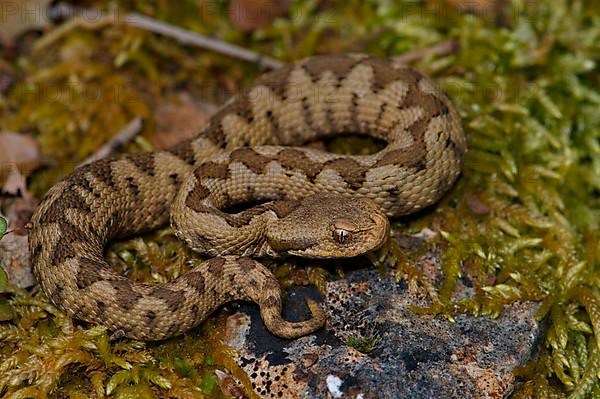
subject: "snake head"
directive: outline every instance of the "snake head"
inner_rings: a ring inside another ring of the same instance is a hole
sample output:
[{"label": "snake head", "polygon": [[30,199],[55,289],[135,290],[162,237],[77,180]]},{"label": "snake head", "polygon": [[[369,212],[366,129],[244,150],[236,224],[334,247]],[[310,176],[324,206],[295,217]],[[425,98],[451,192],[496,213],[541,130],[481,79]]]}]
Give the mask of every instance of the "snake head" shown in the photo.
[{"label": "snake head", "polygon": [[356,198],[340,195],[316,195],[305,198],[292,210],[286,215],[278,220],[271,223],[267,228],[267,240],[272,249],[278,253],[313,258],[327,258],[352,257],[360,255],[381,247],[387,239],[389,228],[389,222],[386,216],[373,201],[361,198]]}]

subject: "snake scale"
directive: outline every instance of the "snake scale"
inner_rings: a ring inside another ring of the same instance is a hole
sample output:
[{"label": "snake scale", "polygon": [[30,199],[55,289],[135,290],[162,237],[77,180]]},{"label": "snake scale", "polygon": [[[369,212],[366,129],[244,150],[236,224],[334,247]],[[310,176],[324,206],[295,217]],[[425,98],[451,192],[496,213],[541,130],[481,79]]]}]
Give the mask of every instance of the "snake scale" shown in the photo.
[{"label": "snake scale", "polygon": [[[351,257],[382,246],[390,229],[387,217],[406,215],[433,204],[449,189],[461,172],[466,143],[459,117],[449,100],[427,77],[406,66],[394,65],[390,60],[357,54],[313,56],[263,75],[241,95],[233,97],[210,120],[206,128],[194,138],[167,150],[117,156],[82,166],[51,188],[33,215],[29,246],[35,273],[45,294],[56,306],[75,318],[104,325],[116,332],[135,339],[158,340],[183,333],[200,322],[223,303],[234,300],[256,301],[267,329],[279,337],[292,338],[312,332],[325,324],[325,311],[315,302],[307,302],[313,317],[302,322],[288,322],[281,317],[281,291],[275,276],[253,257],[294,255],[318,258]],[[146,284],[133,281],[113,271],[102,256],[108,241],[154,229],[170,222],[177,235],[193,249],[212,257],[173,281],[162,284]],[[382,150],[372,155],[341,155],[298,146],[310,141],[356,131],[387,142]],[[231,210],[243,203],[257,204],[236,213]]]}]

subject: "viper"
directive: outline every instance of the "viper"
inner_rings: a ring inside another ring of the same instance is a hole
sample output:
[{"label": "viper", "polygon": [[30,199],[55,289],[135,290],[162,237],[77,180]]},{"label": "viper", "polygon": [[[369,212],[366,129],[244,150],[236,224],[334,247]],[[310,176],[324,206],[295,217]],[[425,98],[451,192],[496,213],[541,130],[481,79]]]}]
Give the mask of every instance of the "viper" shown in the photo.
[{"label": "viper", "polygon": [[[204,320],[212,311],[230,300],[248,300],[258,303],[263,321],[271,333],[289,339],[315,331],[325,323],[325,312],[315,301],[307,301],[313,317],[301,322],[288,322],[281,317],[281,291],[276,277],[257,259],[292,255],[316,258],[352,257],[379,248],[388,237],[389,218],[409,214],[434,204],[453,184],[461,172],[466,144],[459,116],[448,98],[429,78],[411,68],[386,59],[357,54],[313,56],[261,76],[252,85],[223,105],[196,137],[167,150],[116,156],[83,166],[51,188],[33,215],[29,243],[34,270],[43,292],[59,308],[75,318],[102,325],[134,339],[157,340],[180,334]],[[170,221],[174,233],[189,246],[210,258],[171,282],[159,284],[137,283],[115,272],[103,257],[107,242],[162,227]],[[341,155],[301,146],[308,142],[349,133],[360,133],[385,142],[385,148],[371,155]],[[234,210],[242,204],[253,204],[240,211]]]}]

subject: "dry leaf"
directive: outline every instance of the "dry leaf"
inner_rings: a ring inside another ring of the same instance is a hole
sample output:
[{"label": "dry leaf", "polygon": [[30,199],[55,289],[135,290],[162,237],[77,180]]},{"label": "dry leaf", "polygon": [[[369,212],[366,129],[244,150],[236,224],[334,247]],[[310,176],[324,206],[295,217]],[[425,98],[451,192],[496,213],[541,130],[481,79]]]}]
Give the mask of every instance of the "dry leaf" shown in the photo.
[{"label": "dry leaf", "polygon": [[52,0],[0,0],[0,36],[2,40],[9,43],[14,41],[21,34],[31,30],[42,29],[50,25],[49,8]]},{"label": "dry leaf", "polygon": [[22,175],[18,169],[15,164],[7,164],[4,169],[2,173],[6,173],[6,178],[3,183],[0,192],[6,194],[10,195],[19,196],[26,191],[26,178]]},{"label": "dry leaf", "polygon": [[228,13],[230,22],[238,28],[244,31],[250,31],[268,26],[277,17],[285,14],[291,2],[284,0],[232,0],[229,4],[229,9]]},{"label": "dry leaf", "polygon": [[39,165],[40,159],[40,155],[38,143],[31,137],[27,135],[10,132],[2,132],[0,135],[0,191],[13,195],[18,195],[25,192],[25,179],[29,174],[33,170]]},{"label": "dry leaf", "polygon": [[191,99],[189,95],[183,93],[178,96],[178,103],[174,103],[159,105],[156,110],[156,132],[151,139],[152,144],[158,149],[162,149],[170,147],[196,135],[206,124],[211,115],[216,111],[217,107],[208,103],[198,103]]},{"label": "dry leaf", "polygon": [[221,392],[227,396],[232,397],[236,399],[249,399],[245,392],[243,386],[236,381],[232,376],[222,371],[217,369],[215,372]]},{"label": "dry leaf", "polygon": [[474,214],[481,215],[485,215],[490,214],[491,210],[483,201],[480,196],[474,193],[470,193],[465,196],[465,200],[468,207]]},{"label": "dry leaf", "polygon": [[38,200],[30,192],[25,189],[23,189],[20,196],[16,196],[12,198],[3,198],[0,202],[1,207],[6,210],[5,214],[7,219],[10,221],[9,229],[22,233],[24,228],[30,220],[31,216],[38,204]]}]

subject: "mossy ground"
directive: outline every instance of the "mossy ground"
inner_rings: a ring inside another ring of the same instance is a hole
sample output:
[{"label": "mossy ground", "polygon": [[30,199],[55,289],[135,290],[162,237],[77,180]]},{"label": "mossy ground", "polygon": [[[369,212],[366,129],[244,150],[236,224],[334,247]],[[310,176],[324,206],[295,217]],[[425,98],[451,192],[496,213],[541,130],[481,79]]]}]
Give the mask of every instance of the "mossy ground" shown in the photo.
[{"label": "mossy ground", "polygon": [[[430,292],[432,307],[416,310],[423,313],[497,315],[504,304],[525,300],[544,301],[539,318],[547,318],[549,325],[539,360],[518,371],[525,382],[513,396],[517,398],[600,397],[600,289],[598,227],[600,216],[600,5],[592,0],[479,1],[471,12],[459,11],[456,1],[296,1],[290,9],[290,18],[278,18],[269,26],[251,33],[243,33],[230,24],[226,6],[186,0],[173,7],[168,1],[129,1],[130,9],[286,61],[318,53],[357,51],[393,56],[453,39],[461,49],[444,55],[428,54],[414,65],[434,78],[453,100],[461,114],[468,139],[469,150],[463,178],[438,206],[393,226],[407,233],[427,227],[443,233],[434,244],[445,247],[442,287],[433,287],[392,244],[390,254],[403,275]],[[146,118],[144,132],[126,151],[146,150],[155,128],[153,108],[174,92],[182,89],[205,101],[220,102],[227,94],[251,82],[260,73],[256,66],[182,44],[117,23],[93,28],[77,27],[64,32],[53,41],[12,61],[18,81],[0,101],[0,128],[35,134],[53,165],[31,177],[30,188],[37,196],[107,140],[136,115]],[[223,328],[219,316],[184,336],[156,345],[124,340],[111,342],[105,330],[70,323],[40,295],[7,287],[0,304],[13,308],[14,319],[0,323],[0,393],[10,398],[41,397],[169,397],[186,398],[219,397],[213,370],[220,366],[240,376],[215,332]],[[133,278],[158,281],[183,273],[189,253],[165,231],[115,246],[107,256]],[[452,294],[461,274],[470,277],[476,292],[472,298],[455,301]]]}]

